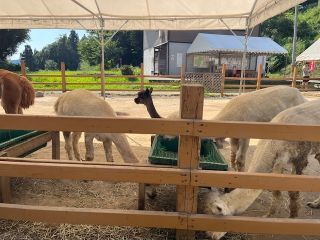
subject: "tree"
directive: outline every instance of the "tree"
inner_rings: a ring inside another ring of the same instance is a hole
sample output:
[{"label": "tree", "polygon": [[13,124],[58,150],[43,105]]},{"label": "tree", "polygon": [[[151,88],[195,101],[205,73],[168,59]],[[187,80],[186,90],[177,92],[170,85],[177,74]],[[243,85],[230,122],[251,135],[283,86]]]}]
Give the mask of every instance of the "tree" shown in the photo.
[{"label": "tree", "polygon": [[[101,60],[101,48],[99,42],[99,37],[97,33],[91,32],[88,37],[83,37],[79,43],[79,47],[78,48],[81,58],[81,60],[87,62],[92,66],[100,64]],[[123,48],[118,45],[120,44],[116,41],[112,41],[111,39],[105,46],[105,66],[106,68],[110,68],[115,67],[123,53]],[[106,33],[104,37],[105,37],[106,41],[110,35],[110,33]]]},{"label": "tree", "polygon": [[79,38],[77,34],[74,30],[72,30],[68,38],[68,42],[70,53],[70,57],[71,61],[68,64],[69,69],[74,70],[78,69],[79,67],[80,61],[80,57],[78,52],[78,48]]},{"label": "tree", "polygon": [[30,45],[25,45],[25,48],[22,54],[21,53],[21,58],[24,58],[26,63],[27,68],[28,67],[30,71],[34,71],[37,70],[37,67],[35,63],[34,55],[32,49]]},{"label": "tree", "polygon": [[20,44],[29,39],[29,30],[0,30],[0,60],[5,61],[7,57],[13,55],[16,51],[19,45]]}]

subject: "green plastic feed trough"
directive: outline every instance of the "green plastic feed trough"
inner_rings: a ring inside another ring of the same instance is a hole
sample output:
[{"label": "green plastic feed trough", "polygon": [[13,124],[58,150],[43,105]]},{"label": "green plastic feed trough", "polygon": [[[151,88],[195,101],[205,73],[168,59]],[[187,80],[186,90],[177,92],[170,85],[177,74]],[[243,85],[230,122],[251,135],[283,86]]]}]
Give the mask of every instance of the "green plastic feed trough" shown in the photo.
[{"label": "green plastic feed trough", "polygon": [[[15,145],[23,142],[27,140],[28,139],[32,138],[41,134],[45,132],[37,131],[17,130],[0,130],[0,151],[6,151],[4,150]],[[23,157],[41,148],[46,146],[46,143],[36,148],[31,151],[26,153],[19,157]]]},{"label": "green plastic feed trough", "polygon": [[[177,165],[178,151],[178,145],[179,139],[178,137],[170,139],[164,137],[160,135],[156,135],[153,141],[151,150],[149,154],[149,159],[150,163],[154,164],[163,165],[170,165],[174,166]],[[201,139],[200,162],[200,168],[207,170],[213,170],[228,171],[228,165],[222,155],[217,148],[213,140],[209,139]]]}]

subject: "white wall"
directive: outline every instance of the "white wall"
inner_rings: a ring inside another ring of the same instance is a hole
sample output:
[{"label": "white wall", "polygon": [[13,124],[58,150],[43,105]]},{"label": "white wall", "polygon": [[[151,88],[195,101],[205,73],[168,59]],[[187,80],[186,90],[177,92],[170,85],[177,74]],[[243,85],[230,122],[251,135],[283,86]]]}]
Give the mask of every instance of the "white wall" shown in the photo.
[{"label": "white wall", "polygon": [[169,42],[169,74],[174,75],[179,75],[181,70],[180,69],[181,64],[184,64],[186,70],[186,54],[188,49],[191,44],[189,43],[179,43]]},{"label": "white wall", "polygon": [[144,74],[149,75],[151,75],[153,73],[154,69],[154,48],[152,47],[153,48],[145,49],[143,55],[144,70]]}]

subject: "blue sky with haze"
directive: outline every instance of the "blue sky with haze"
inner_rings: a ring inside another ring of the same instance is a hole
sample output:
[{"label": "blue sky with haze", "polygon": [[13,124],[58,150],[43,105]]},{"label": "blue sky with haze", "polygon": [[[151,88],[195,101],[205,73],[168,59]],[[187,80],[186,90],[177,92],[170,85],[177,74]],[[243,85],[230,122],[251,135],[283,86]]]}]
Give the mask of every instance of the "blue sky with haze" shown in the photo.
[{"label": "blue sky with haze", "polygon": [[[10,57],[10,59],[15,60],[20,58],[20,53],[22,53],[24,49],[24,46],[28,44],[29,45],[31,46],[33,50],[35,49],[40,50],[47,45],[55,41],[61,36],[65,34],[69,35],[70,31],[70,29],[32,29],[29,34],[30,38],[29,40],[23,43],[19,46],[18,50],[14,55]],[[82,36],[87,32],[84,30],[76,30],[77,34],[81,40]]]}]

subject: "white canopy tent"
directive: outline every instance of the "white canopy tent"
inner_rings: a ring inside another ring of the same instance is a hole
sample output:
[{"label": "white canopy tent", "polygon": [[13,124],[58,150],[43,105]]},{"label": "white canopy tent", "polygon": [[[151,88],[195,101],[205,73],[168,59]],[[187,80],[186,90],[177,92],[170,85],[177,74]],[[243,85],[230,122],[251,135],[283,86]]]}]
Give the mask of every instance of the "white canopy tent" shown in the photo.
[{"label": "white canopy tent", "polygon": [[[232,29],[246,29],[246,39],[244,43],[244,60],[247,47],[247,38],[249,29],[270,18],[306,0],[228,0],[228,1],[216,0],[106,0],[0,0],[0,29],[11,29],[54,28],[84,29],[99,30],[131,30],[148,30],[155,29],[175,30]],[[102,37],[102,55],[104,45]]]},{"label": "white canopy tent", "polygon": [[319,39],[315,42],[308,48],[298,56],[296,60],[299,62],[304,61],[320,61],[320,39]]}]

